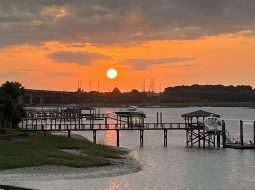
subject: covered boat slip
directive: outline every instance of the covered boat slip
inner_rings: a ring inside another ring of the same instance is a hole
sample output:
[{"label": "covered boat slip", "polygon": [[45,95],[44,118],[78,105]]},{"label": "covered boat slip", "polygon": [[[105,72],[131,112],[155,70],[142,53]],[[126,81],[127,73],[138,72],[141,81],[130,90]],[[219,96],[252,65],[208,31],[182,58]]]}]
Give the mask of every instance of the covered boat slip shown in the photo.
[{"label": "covered boat slip", "polygon": [[[201,140],[204,148],[206,146],[206,142],[207,142],[209,147],[211,144],[216,147],[216,143],[219,148],[220,146],[221,131],[212,131],[206,130],[205,123],[206,118],[211,117],[216,118],[220,118],[220,115],[202,110],[197,110],[199,111],[196,111],[184,114],[181,115],[185,121],[186,125],[187,125],[186,136],[186,140],[187,146],[190,145],[191,147],[195,144],[198,144],[199,147],[201,147]],[[225,125],[224,121],[222,124]],[[216,137],[217,137],[217,141],[216,142]],[[213,128],[212,126],[209,127]]]},{"label": "covered boat slip", "polygon": [[120,110],[116,111],[115,112],[115,113],[117,117],[117,123],[121,128],[122,123],[126,123],[128,127],[139,127],[144,126],[144,120],[146,117],[146,115],[141,111],[137,109],[136,108],[135,106],[131,106],[126,108],[121,108]]}]

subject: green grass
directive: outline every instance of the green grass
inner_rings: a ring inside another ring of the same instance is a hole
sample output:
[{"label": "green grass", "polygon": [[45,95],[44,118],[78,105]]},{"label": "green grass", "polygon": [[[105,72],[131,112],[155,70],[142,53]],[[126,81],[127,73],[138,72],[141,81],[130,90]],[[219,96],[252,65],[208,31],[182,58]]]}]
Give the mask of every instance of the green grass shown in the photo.
[{"label": "green grass", "polygon": [[[111,161],[107,158],[113,158],[117,159],[123,155],[128,153],[124,150],[117,150],[116,148],[103,145],[95,144],[85,139],[84,140],[71,138],[70,140],[66,137],[47,134],[46,138],[42,133],[41,133],[30,133],[28,138],[22,140],[10,141],[0,141],[0,169],[7,169],[25,167],[31,166],[52,165],[62,165],[74,167],[90,167],[110,165]],[[84,155],[75,155],[70,153],[64,152],[60,149],[80,149]]]}]

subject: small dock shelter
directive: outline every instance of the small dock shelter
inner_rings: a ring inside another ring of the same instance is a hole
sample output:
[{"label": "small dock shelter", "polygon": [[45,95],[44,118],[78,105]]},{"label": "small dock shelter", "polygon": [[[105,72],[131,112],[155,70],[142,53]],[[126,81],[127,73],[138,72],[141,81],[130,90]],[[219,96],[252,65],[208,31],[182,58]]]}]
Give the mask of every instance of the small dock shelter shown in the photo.
[{"label": "small dock shelter", "polygon": [[220,118],[220,115],[202,110],[198,110],[196,111],[184,114],[181,115],[184,120],[185,120],[186,130],[186,143],[188,147],[190,144],[191,148],[194,144],[198,144],[199,148],[201,145],[201,140],[203,143],[203,147],[205,147],[207,141],[209,147],[212,144],[214,146],[216,145],[216,141],[215,137],[217,136],[217,145],[219,148],[220,144],[220,134],[212,133],[210,133],[205,130],[204,123],[205,118],[211,116]]},{"label": "small dock shelter", "polygon": [[129,127],[144,126],[144,120],[146,117],[146,116],[143,111],[136,109],[136,107],[135,106],[131,106],[126,108],[121,108],[120,110],[116,111],[115,112],[115,113],[117,117],[117,125],[121,127],[122,123],[125,124],[129,125],[127,126]]}]

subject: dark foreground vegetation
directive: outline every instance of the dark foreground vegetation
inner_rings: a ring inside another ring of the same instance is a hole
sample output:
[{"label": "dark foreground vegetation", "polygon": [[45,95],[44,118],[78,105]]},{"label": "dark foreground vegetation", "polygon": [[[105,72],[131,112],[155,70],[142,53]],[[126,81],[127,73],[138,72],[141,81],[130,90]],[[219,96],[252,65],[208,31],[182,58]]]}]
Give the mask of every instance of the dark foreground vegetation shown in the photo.
[{"label": "dark foreground vegetation", "polygon": [[[116,159],[121,158],[122,155],[127,154],[127,151],[118,149],[111,147],[103,145],[95,144],[85,139],[75,139],[73,138],[69,139],[66,137],[47,134],[46,136],[40,133],[31,133],[23,139],[13,140],[0,140],[0,169],[7,169],[25,167],[31,166],[54,165],[61,165],[75,167],[92,167],[103,166],[113,164],[108,158],[114,158]],[[61,149],[79,149],[81,153],[80,155],[73,154],[62,151]]]},{"label": "dark foreground vegetation", "polygon": [[19,123],[23,116],[25,116],[25,112],[22,106],[23,105],[18,104],[18,98],[24,95],[24,87],[18,82],[12,82],[6,81],[8,82],[3,83],[1,87],[0,88],[0,133],[5,133],[6,130],[15,129],[17,128]]},{"label": "dark foreground vegetation", "polygon": [[[190,86],[183,86],[169,87],[165,89],[163,93],[144,92],[140,92],[135,89],[129,92],[121,92],[118,88],[114,88],[113,92],[98,93],[100,92],[85,92],[81,91],[73,92],[60,92],[58,93],[49,91],[43,92],[43,104],[60,104],[81,103],[85,103],[93,105],[105,105],[128,104],[144,104],[142,105],[151,104],[158,104],[156,105],[165,104],[175,104],[194,105],[194,103],[211,104],[215,102],[255,102],[255,90],[250,86],[234,86],[212,85],[194,85]],[[41,92],[33,92],[33,104],[39,104],[40,102]],[[24,103],[29,104],[29,92],[24,97]]]}]

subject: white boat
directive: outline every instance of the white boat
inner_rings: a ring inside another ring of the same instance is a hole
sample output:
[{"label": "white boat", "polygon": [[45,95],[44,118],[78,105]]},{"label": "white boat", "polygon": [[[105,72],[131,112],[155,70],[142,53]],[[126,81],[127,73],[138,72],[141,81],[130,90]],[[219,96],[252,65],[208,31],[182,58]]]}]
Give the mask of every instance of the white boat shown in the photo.
[{"label": "white boat", "polygon": [[143,111],[137,109],[137,106],[130,106],[125,108],[121,108],[117,111],[115,111],[115,113],[122,116],[127,115],[125,116],[131,115],[135,115],[145,117],[145,115]]},{"label": "white boat", "polygon": [[206,117],[204,121],[204,126],[206,131],[209,132],[215,132],[215,133],[223,131],[222,130],[222,128],[221,123],[218,117],[208,116],[210,117]]}]

